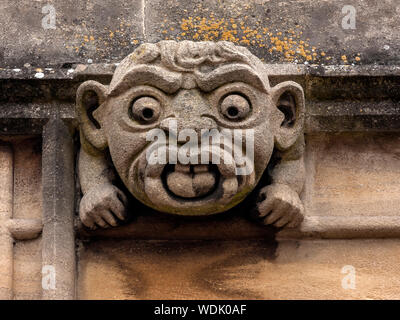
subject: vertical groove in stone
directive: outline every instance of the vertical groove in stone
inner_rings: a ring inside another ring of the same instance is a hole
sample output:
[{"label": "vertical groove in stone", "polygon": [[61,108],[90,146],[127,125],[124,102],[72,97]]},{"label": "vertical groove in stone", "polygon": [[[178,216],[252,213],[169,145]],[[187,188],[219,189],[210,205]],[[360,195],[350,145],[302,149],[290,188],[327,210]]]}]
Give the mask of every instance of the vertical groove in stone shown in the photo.
[{"label": "vertical groove in stone", "polygon": [[8,230],[7,225],[9,220],[12,219],[13,203],[13,151],[11,145],[4,143],[0,141],[0,300],[11,299],[13,298],[13,240]]},{"label": "vertical groove in stone", "polygon": [[147,42],[146,22],[146,0],[141,0],[141,9],[142,21],[142,25],[143,41],[146,42]]},{"label": "vertical groove in stone", "polygon": [[76,267],[75,258],[75,244],[73,223],[74,215],[74,175],[73,144],[71,136],[67,127],[61,119],[50,119],[48,123],[44,126],[43,137],[42,172],[43,194],[43,243],[42,260],[43,268],[49,266],[55,270],[55,289],[49,289],[43,288],[43,299],[75,299],[75,271]]}]

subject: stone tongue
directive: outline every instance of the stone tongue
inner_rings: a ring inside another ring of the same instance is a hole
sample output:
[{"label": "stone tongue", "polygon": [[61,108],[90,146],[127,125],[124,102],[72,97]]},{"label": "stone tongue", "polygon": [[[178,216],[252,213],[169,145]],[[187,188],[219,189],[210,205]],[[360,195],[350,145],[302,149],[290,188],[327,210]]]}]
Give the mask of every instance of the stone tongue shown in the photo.
[{"label": "stone tongue", "polygon": [[167,175],[167,185],[170,191],[174,193],[175,195],[186,198],[193,198],[203,196],[212,190],[216,183],[216,176],[214,172],[208,172],[210,171],[196,173],[184,172],[180,171],[180,167],[177,171],[172,172]]}]

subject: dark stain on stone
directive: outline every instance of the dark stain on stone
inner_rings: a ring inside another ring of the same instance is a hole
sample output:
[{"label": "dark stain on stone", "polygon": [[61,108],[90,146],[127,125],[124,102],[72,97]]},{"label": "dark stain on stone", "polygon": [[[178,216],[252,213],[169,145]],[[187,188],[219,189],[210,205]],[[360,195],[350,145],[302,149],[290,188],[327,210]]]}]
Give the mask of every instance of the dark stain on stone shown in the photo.
[{"label": "dark stain on stone", "polygon": [[[145,297],[148,285],[148,282],[143,272],[134,267],[134,263],[132,261],[128,262],[124,260],[131,258],[125,254],[121,255],[121,247],[125,249],[127,245],[122,241],[111,241],[106,243],[99,241],[92,241],[90,242],[83,242],[83,250],[87,250],[92,256],[96,259],[104,260],[120,271],[114,273],[121,275],[125,278],[121,283],[124,288],[124,294],[136,299]],[[119,254],[112,253],[116,250]]]},{"label": "dark stain on stone", "polygon": [[[260,240],[248,242],[249,247],[240,250],[227,257],[217,261],[209,265],[193,275],[193,282],[204,289],[211,291],[215,294],[219,295],[224,298],[235,299],[261,299],[265,296],[263,293],[249,287],[243,280],[245,280],[257,282],[257,277],[263,268],[254,266],[261,262],[272,262],[276,257],[276,251],[278,244],[276,241],[264,241]],[[242,288],[236,288],[231,286],[232,280],[240,280],[243,284]],[[246,272],[241,272],[244,268]]]}]

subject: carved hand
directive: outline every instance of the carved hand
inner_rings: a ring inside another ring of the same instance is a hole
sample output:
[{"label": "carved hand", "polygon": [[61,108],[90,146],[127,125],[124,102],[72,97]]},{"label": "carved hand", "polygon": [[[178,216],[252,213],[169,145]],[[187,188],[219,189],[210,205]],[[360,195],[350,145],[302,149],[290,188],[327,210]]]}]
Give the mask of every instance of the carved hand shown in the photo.
[{"label": "carved hand", "polygon": [[104,183],[91,188],[83,197],[80,203],[80,218],[84,225],[92,229],[96,229],[98,227],[107,228],[111,226],[117,226],[119,220],[124,220],[126,217],[126,206],[127,200],[123,192],[113,185],[108,183]]},{"label": "carved hand", "polygon": [[288,186],[283,184],[273,184],[261,189],[260,194],[263,200],[257,204],[259,215],[263,220],[265,225],[272,224],[277,227],[296,227],[302,222],[303,218],[304,208],[298,194]]}]

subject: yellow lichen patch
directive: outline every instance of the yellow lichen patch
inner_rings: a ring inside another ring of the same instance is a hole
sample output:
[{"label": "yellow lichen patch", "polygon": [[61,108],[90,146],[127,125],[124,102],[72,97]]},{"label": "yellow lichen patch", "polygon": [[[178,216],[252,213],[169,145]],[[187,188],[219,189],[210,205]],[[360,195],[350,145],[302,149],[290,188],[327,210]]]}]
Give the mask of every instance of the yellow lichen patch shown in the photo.
[{"label": "yellow lichen patch", "polygon": [[[311,45],[305,40],[297,41],[302,33],[300,30],[289,29],[288,31],[282,31],[270,32],[270,27],[261,26],[258,22],[257,27],[245,25],[246,16],[238,21],[233,18],[227,19],[221,18],[219,19],[210,14],[210,17],[194,17],[182,18],[180,25],[181,33],[175,37],[177,40],[183,38],[199,41],[213,41],[224,40],[248,46],[248,45],[257,46],[260,48],[266,48],[270,53],[282,54],[285,61],[293,61],[297,60],[312,61],[318,58],[318,50],[314,45],[312,48],[312,55],[310,50],[305,50]],[[162,33],[167,35],[167,30],[163,30]]]},{"label": "yellow lichen patch", "polygon": [[[279,30],[273,23],[266,25],[270,19],[254,19],[254,5],[245,3],[228,5],[229,11],[225,5],[220,5],[224,12],[230,11],[231,17],[219,17],[218,14],[198,3],[190,16],[187,12],[191,10],[181,11],[184,15],[179,22],[164,20],[162,24],[162,28],[161,33],[165,39],[205,41],[228,41],[245,46],[250,46],[253,48],[259,48],[268,52],[275,58],[290,62],[303,63],[301,62],[314,63],[328,61],[334,57],[327,57],[326,51],[307,37],[301,25],[293,25],[289,28]],[[360,57],[352,59],[354,62],[360,61]],[[172,34],[171,31],[178,29],[178,32]],[[347,58],[341,60],[346,63],[348,62]],[[335,59],[340,60],[340,55]]]},{"label": "yellow lichen patch", "polygon": [[197,17],[194,19],[191,17],[187,18],[183,18],[180,25],[183,32],[179,35],[184,36],[191,34],[192,40],[201,40],[205,41],[210,40],[225,40],[238,43],[240,40],[235,36],[237,33],[237,25],[233,19],[227,22],[224,18],[220,19],[216,19],[213,16],[209,18],[201,17]]}]

